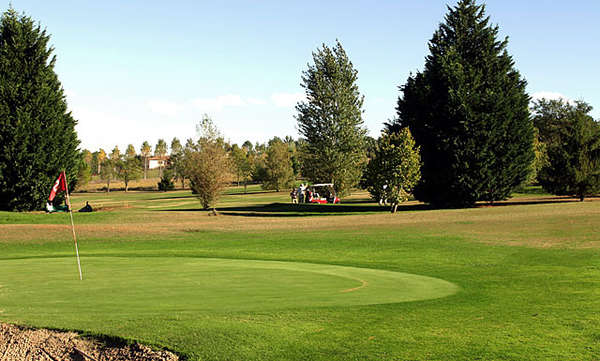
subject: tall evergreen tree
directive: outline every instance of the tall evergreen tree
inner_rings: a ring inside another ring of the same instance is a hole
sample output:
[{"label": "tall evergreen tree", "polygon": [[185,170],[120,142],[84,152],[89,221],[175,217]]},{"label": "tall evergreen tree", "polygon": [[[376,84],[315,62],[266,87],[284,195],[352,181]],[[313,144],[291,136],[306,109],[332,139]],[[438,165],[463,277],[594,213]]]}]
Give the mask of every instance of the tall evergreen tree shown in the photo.
[{"label": "tall evergreen tree", "polygon": [[18,14],[12,7],[3,14],[0,20],[0,209],[23,211],[41,209],[52,185],[61,171],[65,170],[69,183],[73,183],[77,180],[80,157],[77,149],[79,142],[75,129],[76,121],[68,110],[63,89],[54,70],[56,59],[52,54],[54,49],[49,44],[50,36],[28,16]]},{"label": "tall evergreen tree", "polygon": [[333,182],[337,193],[341,195],[349,194],[350,188],[357,184],[361,177],[363,166],[366,161],[365,147],[366,130],[363,125],[362,113],[363,97],[359,92],[357,81],[357,73],[339,41],[331,48],[325,45],[312,54],[314,63],[302,75],[302,86],[305,90],[307,100],[296,105],[298,128],[305,142],[301,150],[302,175],[314,182]]},{"label": "tall evergreen tree", "polygon": [[453,8],[448,7],[448,13],[429,43],[430,54],[426,58],[425,70],[408,78],[397,106],[398,118],[389,128],[395,130],[408,126],[421,149],[423,162],[421,182],[415,190],[415,195],[419,200],[439,206],[471,206],[477,201],[496,201],[508,198],[514,189],[526,180],[533,157],[533,128],[528,109],[529,97],[525,92],[526,82],[515,68],[513,59],[507,52],[507,39],[498,40],[498,26],[489,25],[489,17],[485,17],[485,6],[476,4],[476,0],[462,0]]}]

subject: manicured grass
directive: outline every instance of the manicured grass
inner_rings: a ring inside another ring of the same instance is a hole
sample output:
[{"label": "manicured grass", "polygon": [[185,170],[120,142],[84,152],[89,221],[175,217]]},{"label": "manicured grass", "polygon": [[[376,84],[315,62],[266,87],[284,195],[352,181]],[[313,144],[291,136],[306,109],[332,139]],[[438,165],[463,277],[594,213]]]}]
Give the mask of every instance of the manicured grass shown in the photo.
[{"label": "manicured grass", "polygon": [[[551,360],[595,360],[600,358],[600,227],[600,201],[580,202],[538,194],[523,194],[506,205],[459,210],[433,210],[410,202],[395,216],[367,201],[363,193],[344,201],[341,206],[289,206],[287,194],[259,191],[246,195],[233,188],[221,201],[219,217],[209,217],[189,192],[143,192],[75,195],[75,207],[88,201],[101,212],[75,215],[85,281],[78,281],[67,214],[0,214],[0,321],[84,331],[133,339],[176,350],[190,359],[301,360],[393,359],[444,360],[454,359]],[[410,301],[401,297],[420,294],[400,285],[407,274],[431,277],[418,280],[436,281],[459,292],[443,297]],[[362,286],[365,280],[368,286],[349,292],[339,292]],[[380,277],[388,283],[376,290]],[[401,277],[390,281],[381,275]]]}]

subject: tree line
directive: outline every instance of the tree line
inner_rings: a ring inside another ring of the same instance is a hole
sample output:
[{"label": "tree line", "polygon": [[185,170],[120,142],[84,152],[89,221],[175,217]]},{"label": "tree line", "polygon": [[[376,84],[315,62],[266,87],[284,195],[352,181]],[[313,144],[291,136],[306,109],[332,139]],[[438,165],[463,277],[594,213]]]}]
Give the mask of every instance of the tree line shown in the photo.
[{"label": "tree line", "polygon": [[[368,138],[363,119],[363,97],[357,85],[358,73],[339,40],[331,47],[324,44],[312,54],[312,61],[302,73],[301,83],[307,97],[296,105],[296,122],[301,138],[275,138],[264,144],[229,144],[207,115],[198,122],[196,138],[187,140],[184,146],[176,138],[171,142],[169,166],[160,168],[160,189],[170,189],[174,182],[188,182],[206,208],[214,207],[219,191],[229,182],[261,182],[265,188],[279,190],[289,188],[298,177],[317,183],[333,183],[338,195],[344,196],[357,186],[367,189],[375,199],[391,204],[393,212],[399,203],[412,197],[437,207],[468,207],[482,201],[491,203],[507,199],[516,190],[528,184],[539,184],[550,193],[581,198],[600,193],[600,125],[590,116],[591,106],[583,101],[539,100],[532,103],[526,91],[527,84],[508,52],[508,40],[499,38],[499,27],[490,23],[484,7],[473,0],[461,0],[453,7],[449,6],[446,16],[429,41],[423,69],[412,74],[401,84],[394,118],[385,122],[379,139]],[[106,181],[108,190],[112,179],[122,179],[127,187],[130,181],[147,175],[147,160],[150,155],[166,156],[169,148],[162,139],[153,148],[146,142],[137,150],[130,144],[123,155],[116,146],[109,155],[104,150],[79,152],[74,119],[67,110],[64,92],[53,69],[55,61],[48,43],[49,36],[27,16],[17,14],[11,7],[2,17],[0,24],[0,153],[0,208],[12,210],[39,209],[54,178],[62,170],[68,170],[71,188],[96,174]]]},{"label": "tree line", "polygon": [[[187,139],[184,146],[176,136],[168,145],[164,139],[159,139],[154,148],[145,140],[137,151],[133,144],[128,144],[126,152],[122,154],[117,145],[109,154],[102,148],[93,152],[86,149],[81,151],[78,172],[78,186],[83,188],[91,179],[93,175],[107,182],[106,190],[109,191],[111,181],[118,179],[125,183],[125,190],[129,191],[128,184],[132,180],[146,179],[148,172],[148,161],[151,156],[159,157],[166,162],[159,164],[159,190],[168,190],[175,189],[176,184],[180,184],[180,188],[185,188],[186,182],[190,180],[189,157],[198,149],[200,140]],[[294,186],[296,180],[300,175],[298,152],[299,141],[287,136],[282,139],[278,137],[274,137],[265,143],[253,143],[248,140],[241,144],[226,142],[223,137],[219,135],[218,140],[229,160],[227,165],[230,182],[246,188],[249,183],[262,184],[264,189],[280,191]],[[200,123],[213,122],[206,114]]]}]

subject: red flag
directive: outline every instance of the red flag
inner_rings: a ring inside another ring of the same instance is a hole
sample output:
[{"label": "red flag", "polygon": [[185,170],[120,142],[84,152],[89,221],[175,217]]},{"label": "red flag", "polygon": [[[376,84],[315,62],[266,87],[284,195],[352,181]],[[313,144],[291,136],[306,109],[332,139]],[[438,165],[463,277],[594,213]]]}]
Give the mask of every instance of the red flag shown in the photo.
[{"label": "red flag", "polygon": [[61,172],[54,185],[51,190],[50,196],[48,197],[49,201],[53,201],[55,197],[58,192],[66,191],[66,177],[64,172]]}]

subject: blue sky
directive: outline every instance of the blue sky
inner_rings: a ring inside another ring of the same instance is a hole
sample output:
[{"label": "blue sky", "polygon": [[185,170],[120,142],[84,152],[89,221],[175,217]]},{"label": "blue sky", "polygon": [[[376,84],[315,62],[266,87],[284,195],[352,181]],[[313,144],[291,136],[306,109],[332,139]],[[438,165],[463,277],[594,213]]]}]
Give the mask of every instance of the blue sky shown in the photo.
[{"label": "blue sky", "polygon": [[[68,105],[79,122],[77,128],[83,148],[111,150],[117,144],[122,150],[131,142],[138,150],[144,139],[155,145],[158,138],[195,138],[195,125],[204,113],[208,113],[229,141],[241,143],[246,139],[263,142],[275,136],[297,136],[294,105],[302,97],[301,74],[311,60],[311,53],[323,43],[330,45],[340,40],[358,72],[360,92],[365,95],[364,114],[365,124],[373,137],[378,135],[384,121],[393,117],[399,86],[404,83],[409,73],[423,68],[428,42],[446,12],[446,4],[454,5],[456,1],[410,0],[384,1],[231,1],[226,2],[109,0],[97,1],[54,1],[12,0],[13,7],[40,22],[50,35],[57,59],[56,70],[67,94]],[[492,22],[499,25],[502,36],[509,36],[509,52],[515,59],[517,68],[527,80],[529,94],[584,100],[596,108],[592,115],[600,118],[600,76],[597,68],[600,63],[600,28],[596,22],[600,15],[600,1],[489,0],[485,2]]]}]

